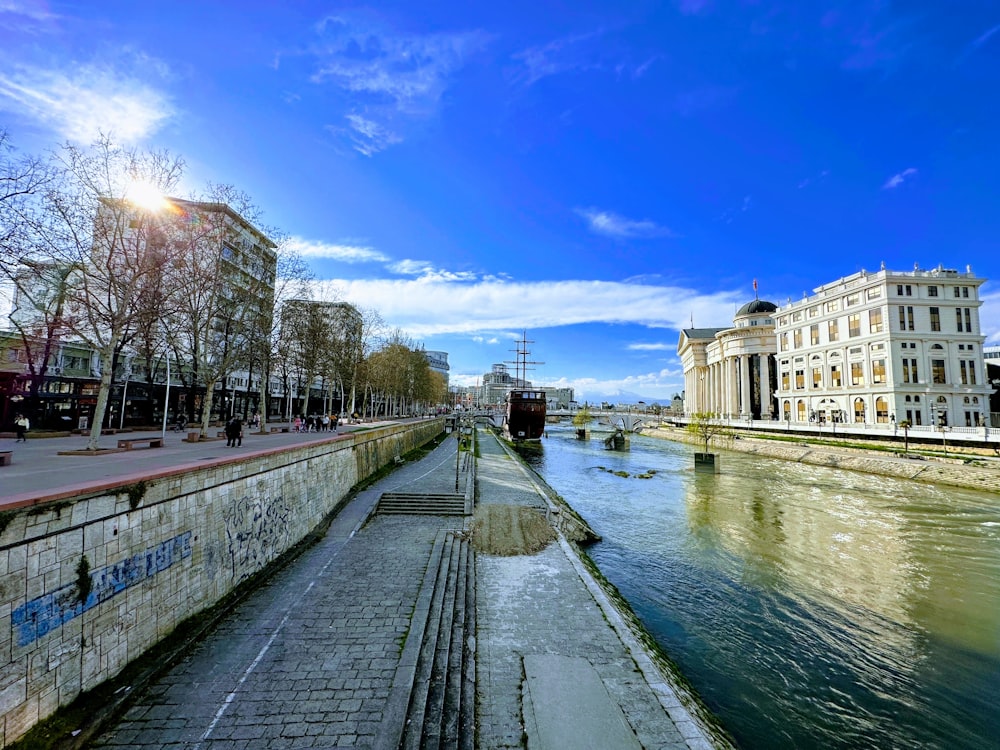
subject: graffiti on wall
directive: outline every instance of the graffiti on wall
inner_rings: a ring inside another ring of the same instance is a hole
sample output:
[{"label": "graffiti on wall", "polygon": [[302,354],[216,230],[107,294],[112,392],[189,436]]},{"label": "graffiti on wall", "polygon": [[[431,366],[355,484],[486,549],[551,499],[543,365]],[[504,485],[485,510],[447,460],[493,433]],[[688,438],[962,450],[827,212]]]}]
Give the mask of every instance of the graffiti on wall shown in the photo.
[{"label": "graffiti on wall", "polygon": [[80,586],[76,583],[67,584],[49,593],[29,601],[14,610],[11,617],[12,629],[16,632],[18,646],[26,646],[69,621],[115,596],[125,590],[167,569],[180,560],[190,557],[192,553],[191,542],[192,532],[188,531],[153,547],[100,569],[90,571],[90,591],[84,602],[80,601]]},{"label": "graffiti on wall", "polygon": [[289,523],[290,510],[282,497],[273,498],[244,496],[234,503],[225,520],[233,582],[238,582],[249,577],[284,552],[288,545]]}]

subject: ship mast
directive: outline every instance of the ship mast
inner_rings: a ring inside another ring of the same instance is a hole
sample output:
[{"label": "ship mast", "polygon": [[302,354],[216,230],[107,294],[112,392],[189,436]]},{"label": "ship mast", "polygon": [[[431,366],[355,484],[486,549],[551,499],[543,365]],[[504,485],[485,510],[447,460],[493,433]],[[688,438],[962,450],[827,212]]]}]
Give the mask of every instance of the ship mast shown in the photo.
[{"label": "ship mast", "polygon": [[516,341],[517,348],[513,350],[516,354],[516,360],[512,361],[505,361],[505,364],[515,364],[515,379],[520,381],[520,385],[514,386],[520,388],[527,387],[527,381],[526,374],[529,369],[528,365],[541,365],[546,363],[538,361],[529,361],[527,358],[530,352],[527,348],[527,344],[536,342],[526,339],[526,331],[523,331],[521,340]]}]

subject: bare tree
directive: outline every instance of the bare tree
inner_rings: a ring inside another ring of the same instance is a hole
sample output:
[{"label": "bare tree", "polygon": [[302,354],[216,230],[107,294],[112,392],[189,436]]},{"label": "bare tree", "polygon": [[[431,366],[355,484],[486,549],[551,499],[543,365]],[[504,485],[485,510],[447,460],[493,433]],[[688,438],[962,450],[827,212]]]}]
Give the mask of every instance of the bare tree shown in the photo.
[{"label": "bare tree", "polygon": [[36,205],[34,198],[47,187],[54,175],[53,171],[45,161],[37,157],[26,155],[17,155],[5,130],[0,130],[0,258],[7,267],[11,267],[22,258],[31,245],[24,233],[26,227],[26,214],[30,214]]},{"label": "bare tree", "polygon": [[100,387],[87,449],[96,450],[108,403],[116,358],[135,334],[134,321],[143,295],[154,285],[161,284],[168,259],[166,248],[152,241],[160,220],[155,208],[137,202],[138,188],[165,193],[173,188],[182,172],[184,162],[166,152],[143,151],[119,146],[103,136],[89,149],[67,145],[52,155],[49,165],[51,176],[46,185],[20,213],[22,238],[21,258],[58,268],[66,280],[62,325],[97,352]]},{"label": "bare tree", "polygon": [[[171,244],[175,249],[172,287],[178,291],[177,311],[173,321],[180,348],[189,363],[193,382],[204,384],[205,390],[201,407],[201,435],[206,437],[211,419],[216,386],[221,382],[225,390],[228,376],[248,360],[254,345],[259,343],[262,329],[267,330],[273,312],[276,259],[274,253],[275,243],[256,227],[261,212],[246,194],[228,185],[209,185],[207,200],[175,200],[171,202],[177,215],[171,223]],[[220,408],[220,419],[228,416],[229,408],[224,400]]]}]

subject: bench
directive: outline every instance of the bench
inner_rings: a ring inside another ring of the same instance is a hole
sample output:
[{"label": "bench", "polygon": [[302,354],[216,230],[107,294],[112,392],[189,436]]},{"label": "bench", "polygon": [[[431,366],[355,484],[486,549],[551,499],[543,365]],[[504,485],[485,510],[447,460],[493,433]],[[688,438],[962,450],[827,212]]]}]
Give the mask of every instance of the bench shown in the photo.
[{"label": "bench", "polygon": [[6,465],[10,465],[12,462],[12,451],[0,451],[0,466]]},{"label": "bench", "polygon": [[117,446],[119,449],[130,450],[138,444],[144,444],[151,448],[156,448],[163,447],[163,440],[159,437],[155,437],[151,438],[118,439]]}]

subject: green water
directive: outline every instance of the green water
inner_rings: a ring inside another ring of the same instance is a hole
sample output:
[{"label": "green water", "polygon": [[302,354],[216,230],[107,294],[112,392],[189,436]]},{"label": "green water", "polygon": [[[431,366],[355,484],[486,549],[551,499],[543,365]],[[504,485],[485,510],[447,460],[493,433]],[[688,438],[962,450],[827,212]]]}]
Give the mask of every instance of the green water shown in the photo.
[{"label": "green water", "polygon": [[[544,477],[604,538],[588,552],[743,748],[1000,748],[1000,496],[723,452],[718,476],[693,473],[693,447],[650,438],[634,437],[629,453],[606,452],[599,440],[578,441],[569,428],[551,428],[541,450],[528,459]],[[651,469],[656,473],[647,480],[635,476]]]}]

